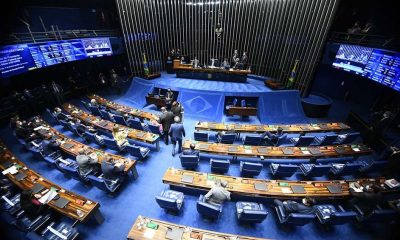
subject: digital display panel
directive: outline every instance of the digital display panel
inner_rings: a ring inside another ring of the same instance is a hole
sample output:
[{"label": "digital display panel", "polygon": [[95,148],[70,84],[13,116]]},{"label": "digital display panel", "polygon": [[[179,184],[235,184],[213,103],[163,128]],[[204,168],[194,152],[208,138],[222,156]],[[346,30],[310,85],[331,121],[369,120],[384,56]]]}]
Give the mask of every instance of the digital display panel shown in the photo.
[{"label": "digital display panel", "polygon": [[108,56],[112,55],[112,50],[109,38],[90,38],[86,39],[78,39],[35,43],[11,45],[0,47],[0,68],[1,78],[4,78],[23,73],[31,70],[45,67],[57,64],[90,58]]},{"label": "digital display panel", "polygon": [[400,53],[385,50],[366,47],[361,46],[341,44],[339,48],[333,63],[333,67],[365,77],[394,89],[400,92]]}]

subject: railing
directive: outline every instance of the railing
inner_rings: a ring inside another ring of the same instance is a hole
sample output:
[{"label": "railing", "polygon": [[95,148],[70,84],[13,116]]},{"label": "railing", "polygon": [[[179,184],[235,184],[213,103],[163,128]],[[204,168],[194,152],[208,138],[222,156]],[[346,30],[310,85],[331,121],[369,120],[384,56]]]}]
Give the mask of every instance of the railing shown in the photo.
[{"label": "railing", "polygon": [[379,35],[361,34],[354,34],[342,32],[333,32],[330,38],[330,41],[335,42],[347,43],[351,44],[362,45],[380,48],[388,49],[392,49],[394,50],[399,48],[400,46],[400,37],[398,36],[391,36],[393,37]]},{"label": "railing", "polygon": [[5,44],[31,43],[40,42],[61,40],[78,38],[97,37],[117,37],[122,35],[118,29],[93,30],[80,29],[72,30],[54,30],[45,32],[35,32],[15,33],[9,34],[9,38],[5,40]]}]

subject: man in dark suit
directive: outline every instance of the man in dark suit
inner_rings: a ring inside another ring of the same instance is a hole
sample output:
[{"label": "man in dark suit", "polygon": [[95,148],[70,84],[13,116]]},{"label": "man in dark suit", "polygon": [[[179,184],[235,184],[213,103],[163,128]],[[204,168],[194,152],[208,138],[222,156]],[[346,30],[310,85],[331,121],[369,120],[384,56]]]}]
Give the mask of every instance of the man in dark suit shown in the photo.
[{"label": "man in dark suit", "polygon": [[172,104],[171,111],[174,115],[179,117],[182,120],[180,121],[184,120],[182,118],[184,109],[182,105],[179,102],[175,101]]},{"label": "man in dark suit", "polygon": [[168,109],[171,109],[171,105],[174,100],[174,95],[173,91],[169,88],[168,87],[165,98],[166,100],[166,104]]},{"label": "man in dark suit", "polygon": [[187,149],[183,150],[182,154],[185,155],[194,155],[198,156],[199,155],[199,151],[195,149],[195,144],[191,143],[190,145],[190,149]]},{"label": "man in dark suit", "polygon": [[169,128],[169,133],[173,145],[172,156],[175,156],[175,150],[176,144],[178,141],[178,153],[181,153],[182,151],[182,139],[185,135],[185,131],[182,123],[180,123],[180,118],[177,116],[175,116],[174,119],[175,123],[171,125],[170,130]]},{"label": "man in dark suit", "polygon": [[165,107],[162,107],[161,110],[162,114],[159,119],[159,123],[162,124],[164,137],[164,141],[167,146],[169,142],[169,132],[171,125],[172,124],[174,120],[174,116],[172,112],[168,111],[167,111]]},{"label": "man in dark suit", "polygon": [[106,159],[108,160],[102,161],[101,165],[101,169],[103,173],[103,177],[106,181],[105,180],[106,184],[112,184],[112,183],[117,181],[122,182],[125,176],[124,171],[124,164],[118,163],[120,162],[117,163],[111,158]]},{"label": "man in dark suit", "polygon": [[60,108],[58,107],[57,106],[54,110],[54,115],[58,120],[62,120],[67,121],[72,118],[71,117],[71,116],[64,114]]},{"label": "man in dark suit", "polygon": [[262,141],[268,144],[276,145],[278,141],[279,137],[283,135],[283,129],[280,127],[278,127],[276,133],[272,133],[268,131],[264,132],[261,136]]},{"label": "man in dark suit", "polygon": [[17,137],[22,139],[26,141],[27,142],[29,142],[39,138],[39,136],[35,134],[33,129],[32,126],[31,126],[24,121],[17,121],[16,124],[15,133]]},{"label": "man in dark suit", "polygon": [[282,206],[284,209],[286,213],[294,213],[311,214],[315,212],[314,204],[316,203],[315,199],[311,198],[303,198],[301,203],[291,200],[282,201],[277,199],[274,199],[274,204],[277,206]]}]

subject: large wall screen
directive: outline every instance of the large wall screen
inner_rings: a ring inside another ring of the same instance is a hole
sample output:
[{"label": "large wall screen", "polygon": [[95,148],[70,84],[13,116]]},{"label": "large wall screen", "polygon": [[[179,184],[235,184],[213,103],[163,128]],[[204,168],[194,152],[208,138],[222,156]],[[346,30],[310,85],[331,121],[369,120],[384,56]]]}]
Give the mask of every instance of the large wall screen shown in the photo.
[{"label": "large wall screen", "polygon": [[1,78],[5,78],[32,70],[49,66],[56,64],[90,58],[108,56],[112,55],[112,50],[109,38],[88,38],[86,39],[79,39],[56,41],[37,43],[10,45],[0,47],[0,68]]},{"label": "large wall screen", "polygon": [[341,44],[334,60],[333,67],[356,74],[360,75],[382,84],[390,87],[400,92],[400,53],[384,50],[360,46]]}]

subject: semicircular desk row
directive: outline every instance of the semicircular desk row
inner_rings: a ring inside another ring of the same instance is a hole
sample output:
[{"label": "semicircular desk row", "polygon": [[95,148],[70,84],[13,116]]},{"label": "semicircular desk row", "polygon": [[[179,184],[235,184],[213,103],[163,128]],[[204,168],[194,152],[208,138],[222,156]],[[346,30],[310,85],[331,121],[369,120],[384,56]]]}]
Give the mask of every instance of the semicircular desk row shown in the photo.
[{"label": "semicircular desk row", "polygon": [[194,240],[259,240],[267,240],[264,238],[259,238],[236,235],[217,232],[194,228],[154,219],[139,215],[135,221],[133,225],[128,234],[127,239],[132,240],[146,240],[150,239],[157,240],[171,239]]},{"label": "semicircular desk row", "polygon": [[229,124],[222,123],[210,122],[206,122],[198,121],[195,126],[195,130],[214,131],[233,131],[239,133],[257,133],[261,134],[267,131],[270,132],[276,132],[279,126],[281,127],[283,132],[288,133],[295,133],[318,132],[338,132],[352,129],[349,126],[343,123],[335,122],[329,123],[307,124],[292,124],[288,125],[286,124],[264,125],[227,123]]},{"label": "semicircular desk row", "polygon": [[54,136],[56,136],[58,141],[60,141],[60,149],[65,153],[71,156],[75,156],[76,157],[81,149],[85,149],[85,154],[97,153],[98,162],[101,166],[101,162],[106,159],[111,158],[115,161],[120,163],[124,165],[124,173],[132,172],[134,179],[138,177],[136,166],[137,162],[132,159],[123,157],[119,155],[115,155],[110,153],[106,153],[105,151],[95,148],[89,146],[67,137],[59,132],[55,129],[50,126],[43,121],[42,122],[42,126],[37,128],[36,127],[36,132],[40,135],[45,139],[50,139]]},{"label": "semicircular desk row", "polygon": [[[275,125],[264,125],[242,124],[228,124],[212,122],[204,122],[200,121],[196,123],[195,128],[197,130],[220,131],[234,131],[240,133],[262,133],[266,131],[276,132],[278,127],[282,127],[283,132],[290,133],[320,132],[338,132],[352,129],[348,125],[338,122],[327,123],[309,124],[295,124],[287,125],[283,124]],[[89,94],[88,98],[96,100],[98,104],[113,110],[126,114],[130,116],[135,117],[142,119],[150,120],[155,119],[159,117],[158,115],[147,112],[134,108],[116,103],[104,98],[94,94]]]},{"label": "semicircular desk row", "polygon": [[[103,217],[99,209],[101,204],[69,191],[48,180],[29,168],[21,161],[16,158],[10,150],[8,150],[4,144],[0,141],[0,169],[9,173],[4,174],[21,190],[36,189],[40,189],[39,194],[46,190],[56,189],[60,198],[51,200],[47,204],[49,207],[62,214],[79,222],[85,222],[93,215],[99,224],[103,221]],[[61,207],[58,203],[62,200],[67,202],[65,206]]]},{"label": "semicircular desk row", "polygon": [[134,108],[118,104],[95,94],[90,94],[86,96],[90,99],[95,99],[98,104],[118,112],[129,115],[130,116],[145,120],[154,120],[158,119],[159,115],[144,111]]},{"label": "semicircular desk row", "polygon": [[72,116],[78,119],[87,124],[103,130],[108,132],[112,132],[113,128],[116,127],[125,131],[128,132],[127,137],[133,140],[136,140],[142,142],[151,144],[155,144],[157,151],[159,151],[159,143],[160,135],[135,129],[130,128],[125,126],[108,121],[92,115],[70,104],[64,104],[63,106],[65,111],[69,113]]},{"label": "semicircular desk row", "polygon": [[346,180],[314,181],[297,181],[271,180],[248,178],[237,177],[198,172],[176,169],[170,167],[165,173],[163,177],[163,183],[170,185],[171,188],[199,190],[202,191],[209,191],[214,185],[216,180],[223,180],[227,182],[227,190],[231,192],[233,196],[239,197],[262,198],[280,198],[284,199],[291,198],[307,197],[305,196],[320,198],[341,198],[350,196],[349,185],[358,181],[362,186],[373,184],[380,186],[382,192],[393,192],[399,190],[396,188],[391,188],[385,185],[385,179],[381,178]]},{"label": "semicircular desk row", "polygon": [[372,153],[372,149],[363,144],[341,145],[322,146],[302,147],[275,147],[257,146],[253,146],[230,144],[214,143],[188,140],[183,143],[183,149],[190,149],[191,143],[195,144],[195,148],[201,152],[210,154],[221,155],[229,155],[235,157],[253,157],[276,158],[308,158],[312,157],[325,158],[332,158],[344,156],[355,156],[364,155]]}]

